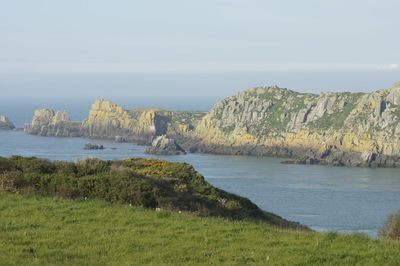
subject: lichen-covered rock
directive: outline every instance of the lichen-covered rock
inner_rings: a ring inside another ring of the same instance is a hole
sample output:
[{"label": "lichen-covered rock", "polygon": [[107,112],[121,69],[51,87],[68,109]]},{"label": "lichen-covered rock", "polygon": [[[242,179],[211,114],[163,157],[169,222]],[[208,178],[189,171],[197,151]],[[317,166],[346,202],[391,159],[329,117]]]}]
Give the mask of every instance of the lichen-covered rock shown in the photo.
[{"label": "lichen-covered rock", "polygon": [[391,88],[367,93],[325,93],[319,94],[301,93],[276,87],[260,87],[247,90],[218,102],[209,113],[199,112],[177,112],[154,109],[145,109],[127,110],[112,102],[105,100],[96,100],[82,125],[71,122],[66,113],[43,109],[36,112],[31,124],[25,130],[32,134],[59,136],[79,135],[88,137],[113,139],[120,142],[135,142],[143,144],[150,144],[152,139],[157,136],[165,135],[179,142],[185,150],[215,153],[291,157],[298,163],[361,166],[400,166],[400,83]]},{"label": "lichen-covered rock", "polygon": [[89,115],[82,123],[82,131],[84,136],[99,138],[117,138],[122,139],[122,137],[127,140],[135,140],[138,136],[143,135],[153,136],[155,134],[154,117],[154,112],[148,112],[142,116],[135,116],[120,106],[110,101],[101,99],[95,101],[91,108]]},{"label": "lichen-covered rock", "polygon": [[[193,145],[198,151],[224,153],[283,156],[297,158],[298,162],[341,165],[370,166],[400,166],[400,86],[396,85],[388,90],[380,90],[370,93],[324,93],[320,95],[305,93],[300,93],[276,87],[263,87],[250,89],[227,98],[216,104],[210,112],[205,116],[192,133],[185,137],[184,148],[192,150]],[[329,147],[333,147],[331,153],[324,158],[321,156]],[[311,150],[312,154],[305,155]]]},{"label": "lichen-covered rock", "polygon": [[187,133],[191,132],[199,122],[205,114],[205,112],[185,112],[167,111],[153,108],[128,110],[108,100],[98,99],[93,104],[87,118],[82,122],[72,122],[65,110],[56,112],[51,109],[40,109],[35,111],[31,124],[24,127],[24,129],[27,133],[45,136],[66,136],[70,137],[81,136],[92,138],[97,138],[112,139],[118,142],[135,142],[142,144],[150,145],[153,138],[160,135],[167,134],[171,135]]},{"label": "lichen-covered rock", "polygon": [[24,131],[30,134],[45,136],[70,137],[76,137],[81,136],[80,130],[81,128],[81,122],[72,122],[67,112],[63,111],[57,111],[57,112],[52,109],[39,109],[34,112],[31,124],[25,126]]},{"label": "lichen-covered rock", "polygon": [[[120,142],[136,142],[150,144],[152,139],[156,136],[162,135],[168,132],[176,132],[181,130],[187,132],[193,128],[192,120],[186,118],[191,117],[189,113],[183,112],[174,112],[157,109],[144,109],[126,110],[120,106],[108,100],[99,99],[93,104],[88,117],[82,122],[82,134],[88,137],[114,139]],[[200,120],[202,116],[197,119]]]},{"label": "lichen-covered rock", "polygon": [[3,115],[0,115],[0,130],[10,130],[15,129],[15,127],[13,123],[12,123],[10,119]]},{"label": "lichen-covered rock", "polygon": [[186,154],[186,152],[174,139],[168,138],[164,135],[155,138],[152,143],[152,146],[147,149],[146,153],[152,154],[169,155],[173,155]]},{"label": "lichen-covered rock", "polygon": [[389,90],[389,94],[387,95],[386,100],[390,103],[397,105],[400,105],[400,84],[398,84]]}]

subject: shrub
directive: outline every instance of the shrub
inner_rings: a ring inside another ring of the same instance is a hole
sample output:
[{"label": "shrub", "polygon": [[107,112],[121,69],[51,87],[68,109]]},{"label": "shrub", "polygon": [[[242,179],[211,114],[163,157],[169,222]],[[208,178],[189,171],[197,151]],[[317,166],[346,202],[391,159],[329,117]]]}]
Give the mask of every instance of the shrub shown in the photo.
[{"label": "shrub", "polygon": [[397,212],[388,216],[388,217],[382,228],[381,228],[379,233],[381,238],[388,240],[400,240],[400,211]]},{"label": "shrub", "polygon": [[10,165],[8,170],[12,170],[21,171],[25,173],[29,172],[36,173],[46,174],[47,173],[52,173],[56,170],[54,163],[50,162],[49,160],[36,158],[37,157],[28,157],[16,156],[12,156],[9,161]]},{"label": "shrub", "polygon": [[21,184],[23,183],[23,177],[22,173],[13,171],[11,172],[4,172],[0,174],[0,190],[11,192],[16,192]]},{"label": "shrub", "polygon": [[83,176],[88,175],[92,175],[106,172],[110,170],[110,163],[109,161],[105,161],[95,158],[87,158],[77,162],[76,165],[78,175]]}]

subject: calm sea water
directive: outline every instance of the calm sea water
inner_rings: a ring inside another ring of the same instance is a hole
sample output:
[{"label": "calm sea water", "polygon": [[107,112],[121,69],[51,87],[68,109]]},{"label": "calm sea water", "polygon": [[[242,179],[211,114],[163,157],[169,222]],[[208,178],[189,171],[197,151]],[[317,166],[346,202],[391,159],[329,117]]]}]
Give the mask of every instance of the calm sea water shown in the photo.
[{"label": "calm sea water", "polygon": [[[106,159],[121,159],[131,157],[149,157],[191,163],[212,184],[223,189],[249,198],[262,208],[280,215],[290,220],[297,221],[319,231],[362,232],[375,236],[387,215],[400,209],[400,169],[392,169],[345,168],[280,164],[281,159],[238,156],[226,156],[199,154],[191,154],[179,156],[162,156],[148,155],[144,153],[145,147],[129,143],[118,143],[102,140],[90,140],[82,138],[58,138],[34,136],[14,131],[0,131],[0,156],[6,156],[15,155],[36,156],[53,160],[75,160],[87,157],[96,157]],[[108,148],[104,150],[82,150],[83,145],[88,142],[102,144]]]}]

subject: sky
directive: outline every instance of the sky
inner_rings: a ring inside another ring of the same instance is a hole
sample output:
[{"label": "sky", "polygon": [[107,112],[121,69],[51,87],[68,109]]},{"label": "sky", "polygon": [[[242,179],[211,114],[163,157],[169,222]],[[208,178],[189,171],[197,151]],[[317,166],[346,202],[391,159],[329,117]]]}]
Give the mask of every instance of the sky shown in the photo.
[{"label": "sky", "polygon": [[197,99],[212,94],[219,97],[256,85],[273,85],[290,86],[290,89],[317,92],[327,90],[370,90],[387,86],[400,79],[400,24],[398,20],[400,1],[396,0],[229,0],[205,0],[199,1],[177,0],[66,0],[0,0],[0,91],[4,97],[87,97],[130,97],[147,98],[164,96],[168,98],[183,97]]}]

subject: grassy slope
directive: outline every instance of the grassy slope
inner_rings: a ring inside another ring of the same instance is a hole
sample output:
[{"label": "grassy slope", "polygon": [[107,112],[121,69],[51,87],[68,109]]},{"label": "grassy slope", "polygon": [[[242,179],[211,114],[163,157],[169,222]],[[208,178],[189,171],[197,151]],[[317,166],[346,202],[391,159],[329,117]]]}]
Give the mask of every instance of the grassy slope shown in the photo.
[{"label": "grassy slope", "polygon": [[94,200],[78,201],[0,193],[0,265],[91,264],[137,265],[142,264],[165,265],[189,265],[193,264],[214,265],[226,264],[231,265],[319,265],[323,264],[340,265],[400,265],[400,243],[371,240],[362,235],[345,236],[332,233],[324,234],[275,228],[270,225],[239,221],[229,221],[217,218],[201,218],[185,213],[159,212],[132,207],[128,205],[114,204]]}]

